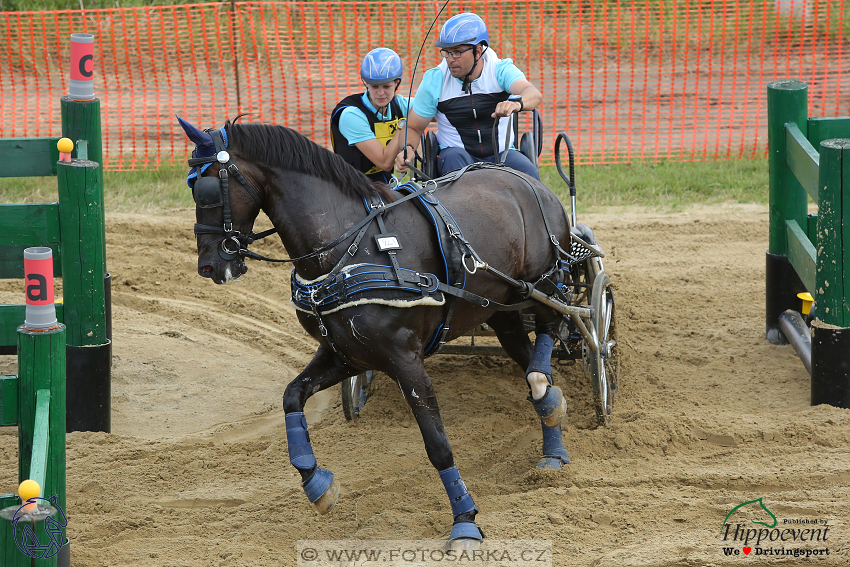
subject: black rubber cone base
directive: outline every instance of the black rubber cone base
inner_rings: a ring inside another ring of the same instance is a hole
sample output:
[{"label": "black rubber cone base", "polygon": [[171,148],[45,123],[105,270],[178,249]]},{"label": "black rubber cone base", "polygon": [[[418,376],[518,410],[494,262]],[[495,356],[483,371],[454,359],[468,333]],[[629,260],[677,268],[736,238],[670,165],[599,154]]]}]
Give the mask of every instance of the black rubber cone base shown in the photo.
[{"label": "black rubber cone base", "polygon": [[812,364],[811,387],[811,405],[827,404],[837,407],[850,409],[850,328],[840,328],[827,326],[816,320],[812,327]]},{"label": "black rubber cone base", "polygon": [[67,357],[66,428],[67,432],[84,431],[111,432],[111,342],[101,345],[81,347],[67,346]]},{"label": "black rubber cone base", "polygon": [[779,317],[785,310],[801,311],[801,300],[797,297],[798,293],[807,291],[801,280],[788,259],[784,256],[776,255],[766,252],[766,339],[773,344],[787,344],[788,341],[779,328]]}]

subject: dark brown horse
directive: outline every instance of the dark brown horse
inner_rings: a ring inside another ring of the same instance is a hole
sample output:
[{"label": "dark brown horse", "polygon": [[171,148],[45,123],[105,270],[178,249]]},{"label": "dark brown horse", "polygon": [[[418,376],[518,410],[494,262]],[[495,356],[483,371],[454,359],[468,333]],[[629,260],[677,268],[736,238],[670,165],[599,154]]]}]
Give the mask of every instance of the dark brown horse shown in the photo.
[{"label": "dark brown horse", "polygon": [[[465,301],[433,289],[436,279],[422,274],[436,274],[445,284],[448,277],[434,223],[409,201],[393,206],[404,194],[371,181],[334,154],[287,127],[229,122],[220,130],[202,131],[181,120],[188,137],[196,144],[194,170],[189,176],[197,206],[198,273],[221,285],[247,272],[243,256],[256,217],[261,209],[267,214],[294,264],[299,322],[320,345],[310,364],[288,384],[283,398],[290,460],[302,476],[302,487],[322,514],[335,504],[339,489],[331,472],[318,467],[308,436],[303,410],[308,397],[364,370],[380,370],[397,382],[417,421],[430,461],[439,473],[450,500],[454,521],[451,540],[483,537],[473,520],[478,510],[459,476],[431,382],[422,363],[453,306],[446,342],[487,321],[510,357],[526,372],[533,407],[541,417],[544,441],[540,467],[557,468],[570,461],[561,439],[560,422],[567,408],[560,389],[551,385],[550,355],[561,316],[539,303],[534,306],[537,340],[533,347],[518,311],[496,310],[494,303]],[[470,249],[500,272],[519,281],[536,282],[559,264],[557,241],[569,242],[569,223],[562,204],[547,186],[506,168],[486,168],[467,172],[426,198],[438,198],[450,212]],[[338,285],[335,305],[306,308],[318,288],[321,295],[329,293],[325,277],[330,273],[340,282],[356,272],[345,270],[357,265],[382,266],[378,279],[391,280],[397,268],[416,277],[426,292],[404,292],[401,275],[382,300],[381,290],[348,297]],[[464,291],[505,305],[522,301],[517,288],[483,271],[472,274],[475,262],[467,256]],[[401,249],[381,250],[375,235],[395,235]],[[385,206],[379,222],[362,223],[369,210]],[[393,265],[389,252],[394,254],[398,266]]]}]

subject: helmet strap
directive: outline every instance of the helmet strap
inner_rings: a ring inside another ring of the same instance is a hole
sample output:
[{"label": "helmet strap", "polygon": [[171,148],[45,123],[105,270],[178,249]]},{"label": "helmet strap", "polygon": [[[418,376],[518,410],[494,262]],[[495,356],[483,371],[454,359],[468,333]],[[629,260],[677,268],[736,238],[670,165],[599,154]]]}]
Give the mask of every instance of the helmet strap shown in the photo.
[{"label": "helmet strap", "polygon": [[[485,44],[482,49],[482,53],[480,57],[474,55],[474,60],[473,65],[470,71],[465,76],[463,80],[462,87],[462,92],[466,93],[471,94],[471,84],[470,75],[475,71],[477,64],[483,57],[484,52],[486,51],[487,47]],[[477,48],[481,43],[475,46]]]}]

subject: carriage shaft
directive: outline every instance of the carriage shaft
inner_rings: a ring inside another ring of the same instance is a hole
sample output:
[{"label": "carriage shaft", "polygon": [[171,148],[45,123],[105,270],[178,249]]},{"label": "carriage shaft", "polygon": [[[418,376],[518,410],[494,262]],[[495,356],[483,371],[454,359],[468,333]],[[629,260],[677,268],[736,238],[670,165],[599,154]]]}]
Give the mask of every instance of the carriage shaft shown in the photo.
[{"label": "carriage shaft", "polygon": [[[593,312],[592,308],[569,305],[551,297],[537,290],[532,288],[529,297],[547,306],[564,315],[568,315],[576,326],[590,349],[595,352],[599,347],[595,331],[585,326],[584,319],[592,320]],[[485,263],[477,265],[487,272],[509,283],[518,289],[526,293],[530,286],[527,282],[516,280]]]},{"label": "carriage shaft", "polygon": [[568,305],[552,298],[537,290],[532,290],[530,297],[557,311],[562,314],[569,316],[571,320],[577,327],[588,347],[595,352],[599,348],[595,333],[593,329],[586,326],[583,319],[591,319],[593,313],[591,308],[574,306]]}]

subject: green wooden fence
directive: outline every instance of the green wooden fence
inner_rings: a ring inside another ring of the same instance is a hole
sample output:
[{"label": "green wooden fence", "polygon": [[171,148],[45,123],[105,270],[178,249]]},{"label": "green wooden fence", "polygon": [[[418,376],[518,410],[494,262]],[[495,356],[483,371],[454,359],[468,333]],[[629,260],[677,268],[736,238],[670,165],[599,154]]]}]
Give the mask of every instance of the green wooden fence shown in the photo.
[{"label": "green wooden fence", "polygon": [[[844,220],[850,221],[850,118],[808,118],[808,85],[794,80],[772,82],[767,89],[768,117],[770,224],[767,257],[766,321],[768,339],[777,343],[785,342],[778,330],[778,317],[787,309],[800,310],[796,293],[806,290],[814,296],[816,318],[813,324],[811,349],[812,367],[812,404],[824,403],[850,408],[850,266],[850,228]],[[817,205],[817,215],[806,214],[809,199]]]},{"label": "green wooden fence", "polygon": [[[67,430],[110,431],[111,326],[109,276],[106,269],[104,198],[102,169],[98,160],[102,159],[100,104],[98,99],[78,101],[63,96],[61,103],[63,135],[75,142],[71,163],[58,161],[57,138],[21,139],[0,139],[0,155],[14,155],[14,167],[0,169],[0,175],[10,177],[56,175],[58,183],[58,203],[0,204],[0,278],[23,278],[23,249],[35,246],[50,247],[53,252],[55,276],[62,276],[62,300],[56,304],[57,318],[67,327]],[[0,304],[0,354],[14,354],[17,349],[16,328],[24,322],[25,304]]]},{"label": "green wooden fence", "polygon": [[[57,138],[15,139],[0,139],[0,155],[11,156],[10,167],[0,168],[0,177],[21,177],[57,175],[59,188],[59,203],[0,204],[0,278],[23,278],[23,249],[34,246],[50,247],[53,251],[54,275],[63,277],[63,304],[57,304],[57,318],[68,326],[68,346],[89,347],[107,343],[107,308],[105,301],[106,273],[102,173],[98,160],[102,159],[99,100],[75,101],[63,96],[61,103],[63,134],[74,142],[85,140],[86,157],[96,161],[66,163],[58,162]],[[24,320],[24,304],[0,305],[0,354],[14,354],[17,344],[16,329]],[[79,157],[76,143],[72,157]]]}]

